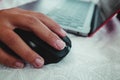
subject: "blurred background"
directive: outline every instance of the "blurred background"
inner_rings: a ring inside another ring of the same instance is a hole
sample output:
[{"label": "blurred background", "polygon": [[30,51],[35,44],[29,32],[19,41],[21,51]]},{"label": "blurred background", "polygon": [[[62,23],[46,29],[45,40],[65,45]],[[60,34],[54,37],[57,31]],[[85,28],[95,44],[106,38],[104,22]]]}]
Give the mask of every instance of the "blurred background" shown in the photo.
[{"label": "blurred background", "polygon": [[120,0],[81,0],[84,1],[92,1],[94,3],[98,4],[98,7],[99,5],[102,13],[100,14],[102,14],[104,19],[108,18],[108,17],[118,10],[120,9]]}]

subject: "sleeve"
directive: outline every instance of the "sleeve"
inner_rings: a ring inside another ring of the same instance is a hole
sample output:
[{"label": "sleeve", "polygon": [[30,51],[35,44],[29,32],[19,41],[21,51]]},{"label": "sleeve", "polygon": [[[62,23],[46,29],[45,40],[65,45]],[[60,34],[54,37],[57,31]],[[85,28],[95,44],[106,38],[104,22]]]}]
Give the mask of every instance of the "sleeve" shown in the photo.
[{"label": "sleeve", "polygon": [[33,2],[33,1],[37,1],[35,0],[0,0],[0,10],[5,9],[16,7],[22,5]]}]

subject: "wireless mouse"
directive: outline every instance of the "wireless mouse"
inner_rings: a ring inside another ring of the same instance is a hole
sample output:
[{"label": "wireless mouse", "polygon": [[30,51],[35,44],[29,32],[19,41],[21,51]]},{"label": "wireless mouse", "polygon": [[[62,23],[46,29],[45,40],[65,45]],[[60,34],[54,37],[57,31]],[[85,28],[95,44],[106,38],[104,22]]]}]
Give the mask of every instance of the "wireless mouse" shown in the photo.
[{"label": "wireless mouse", "polygon": [[[34,33],[26,31],[19,29],[15,29],[14,31],[19,35],[30,48],[36,52],[41,56],[44,58],[45,62],[45,64],[54,63],[56,63],[63,59],[69,52],[71,48],[71,42],[69,38],[67,36],[63,38],[60,38],[66,43],[66,47],[62,50],[56,50],[56,49],[52,47],[48,44],[36,36]],[[22,59],[8,47],[4,44],[5,43],[0,42],[0,47],[6,51],[8,53],[16,57]]]}]

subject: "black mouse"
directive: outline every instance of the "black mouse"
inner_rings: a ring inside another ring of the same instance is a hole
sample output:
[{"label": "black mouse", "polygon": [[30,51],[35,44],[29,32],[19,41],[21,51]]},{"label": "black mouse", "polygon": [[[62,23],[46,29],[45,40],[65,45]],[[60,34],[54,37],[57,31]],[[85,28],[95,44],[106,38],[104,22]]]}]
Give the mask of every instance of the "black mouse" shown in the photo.
[{"label": "black mouse", "polygon": [[[45,62],[45,64],[54,63],[56,63],[63,59],[69,52],[71,48],[71,42],[69,38],[67,36],[63,38],[60,38],[66,43],[66,47],[62,50],[57,50],[49,45],[45,42],[36,36],[34,33],[27,31],[22,30],[17,28],[17,29],[14,30],[27,44],[32,49],[36,52],[42,57],[44,58]],[[5,43],[0,42],[0,47],[6,51],[8,53],[16,57],[22,59],[17,55],[15,55],[17,54],[13,52],[9,47],[4,44]]]}]

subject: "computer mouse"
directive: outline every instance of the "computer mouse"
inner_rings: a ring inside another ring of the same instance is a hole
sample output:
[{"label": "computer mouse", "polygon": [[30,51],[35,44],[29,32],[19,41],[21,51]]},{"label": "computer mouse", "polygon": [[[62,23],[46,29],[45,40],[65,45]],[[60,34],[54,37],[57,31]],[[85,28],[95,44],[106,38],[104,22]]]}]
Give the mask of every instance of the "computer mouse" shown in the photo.
[{"label": "computer mouse", "polygon": [[[66,43],[66,47],[62,50],[58,50],[52,47],[48,44],[36,36],[34,33],[27,31],[22,30],[17,28],[17,29],[14,30],[24,41],[30,48],[36,52],[42,57],[44,58],[45,62],[45,64],[56,63],[63,59],[69,52],[71,48],[71,41],[67,36],[63,38],[60,38]],[[5,43],[0,42],[0,47],[6,51],[8,53],[18,58],[22,59],[22,58],[12,51],[9,47],[4,44]]]}]

